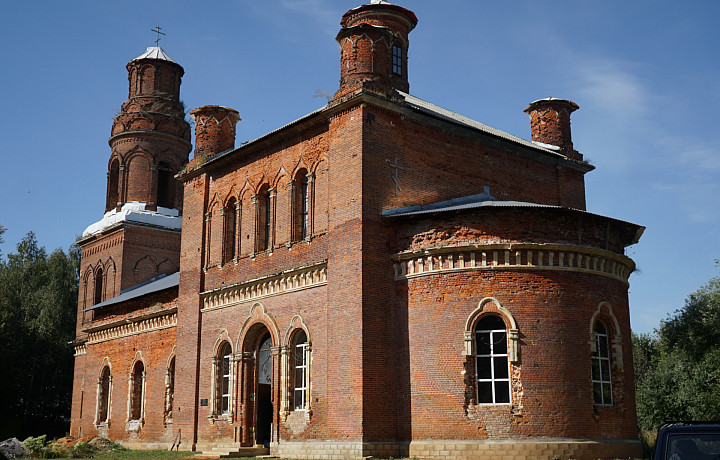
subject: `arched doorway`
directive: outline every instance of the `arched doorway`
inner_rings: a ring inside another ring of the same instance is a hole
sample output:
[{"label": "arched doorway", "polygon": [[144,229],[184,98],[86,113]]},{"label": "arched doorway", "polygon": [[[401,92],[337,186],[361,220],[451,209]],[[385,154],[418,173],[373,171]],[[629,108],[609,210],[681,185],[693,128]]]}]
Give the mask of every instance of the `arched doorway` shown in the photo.
[{"label": "arched doorway", "polygon": [[271,439],[271,432],[273,417],[273,402],[272,398],[273,372],[272,347],[272,338],[269,332],[266,330],[260,334],[260,339],[255,353],[256,359],[256,377],[255,381],[256,387],[255,433],[255,443],[262,446],[268,447]]}]

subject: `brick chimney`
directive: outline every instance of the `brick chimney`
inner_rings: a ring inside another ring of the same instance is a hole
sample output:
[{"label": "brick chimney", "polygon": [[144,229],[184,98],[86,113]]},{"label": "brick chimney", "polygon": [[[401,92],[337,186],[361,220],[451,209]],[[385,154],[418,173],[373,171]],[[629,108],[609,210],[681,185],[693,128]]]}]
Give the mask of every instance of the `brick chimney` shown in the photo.
[{"label": "brick chimney", "polygon": [[529,114],[531,123],[531,131],[532,141],[547,144],[558,147],[560,152],[571,158],[582,160],[582,155],[573,148],[571,132],[570,114],[579,109],[578,105],[571,101],[563,99],[559,99],[550,97],[530,103],[524,112]]},{"label": "brick chimney", "polygon": [[239,113],[235,110],[230,108],[214,105],[207,105],[190,111],[191,118],[196,122],[195,133],[195,146],[194,157],[205,155],[210,156],[233,148],[235,143],[236,125],[241,119]]},{"label": "brick chimney", "polygon": [[348,11],[343,16],[341,22],[342,28],[336,37],[341,49],[341,74],[340,87],[335,95],[336,99],[361,88],[388,95],[393,89],[409,92],[407,54],[409,46],[408,35],[418,22],[417,18],[413,12],[402,7],[391,4],[384,0],[372,0],[371,2]]}]

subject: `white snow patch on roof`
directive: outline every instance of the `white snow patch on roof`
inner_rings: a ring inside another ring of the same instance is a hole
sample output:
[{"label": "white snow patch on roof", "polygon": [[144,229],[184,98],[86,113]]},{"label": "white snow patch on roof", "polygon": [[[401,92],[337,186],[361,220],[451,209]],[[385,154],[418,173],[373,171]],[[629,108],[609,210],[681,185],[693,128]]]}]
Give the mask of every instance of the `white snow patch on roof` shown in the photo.
[{"label": "white snow patch on roof", "polygon": [[163,60],[171,62],[176,63],[173,59],[168,56],[161,47],[148,47],[146,51],[140,55],[136,57],[133,61],[144,59],[152,59]]},{"label": "white snow patch on roof", "polygon": [[124,204],[119,212],[114,209],[106,213],[101,220],[87,227],[83,233],[83,237],[99,233],[108,228],[120,222],[131,222],[156,226],[164,228],[177,230],[181,229],[182,223],[182,219],[177,209],[172,209],[157,206],[157,211],[145,210],[146,204],[145,202],[132,201]]},{"label": "white snow patch on roof", "polygon": [[559,151],[561,148],[558,146],[537,141],[532,141],[532,143],[544,148],[551,150]]}]

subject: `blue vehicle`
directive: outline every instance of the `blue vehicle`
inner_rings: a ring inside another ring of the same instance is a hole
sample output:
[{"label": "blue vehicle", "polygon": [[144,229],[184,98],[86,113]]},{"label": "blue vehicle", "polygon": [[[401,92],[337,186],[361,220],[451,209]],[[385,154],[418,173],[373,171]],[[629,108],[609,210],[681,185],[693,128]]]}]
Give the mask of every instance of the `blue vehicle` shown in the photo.
[{"label": "blue vehicle", "polygon": [[720,421],[674,421],[663,424],[658,431],[653,458],[655,460],[720,460]]}]

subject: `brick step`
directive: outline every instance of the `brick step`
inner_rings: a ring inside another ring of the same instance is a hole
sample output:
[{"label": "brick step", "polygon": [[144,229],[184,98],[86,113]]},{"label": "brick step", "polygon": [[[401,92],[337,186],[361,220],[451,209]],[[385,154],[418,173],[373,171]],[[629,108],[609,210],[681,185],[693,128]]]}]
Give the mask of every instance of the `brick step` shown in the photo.
[{"label": "brick step", "polygon": [[251,447],[225,446],[220,445],[214,447],[208,451],[203,451],[202,453],[194,455],[192,458],[203,459],[226,458],[255,457],[260,456],[265,456],[269,454],[269,449],[262,447]]}]

